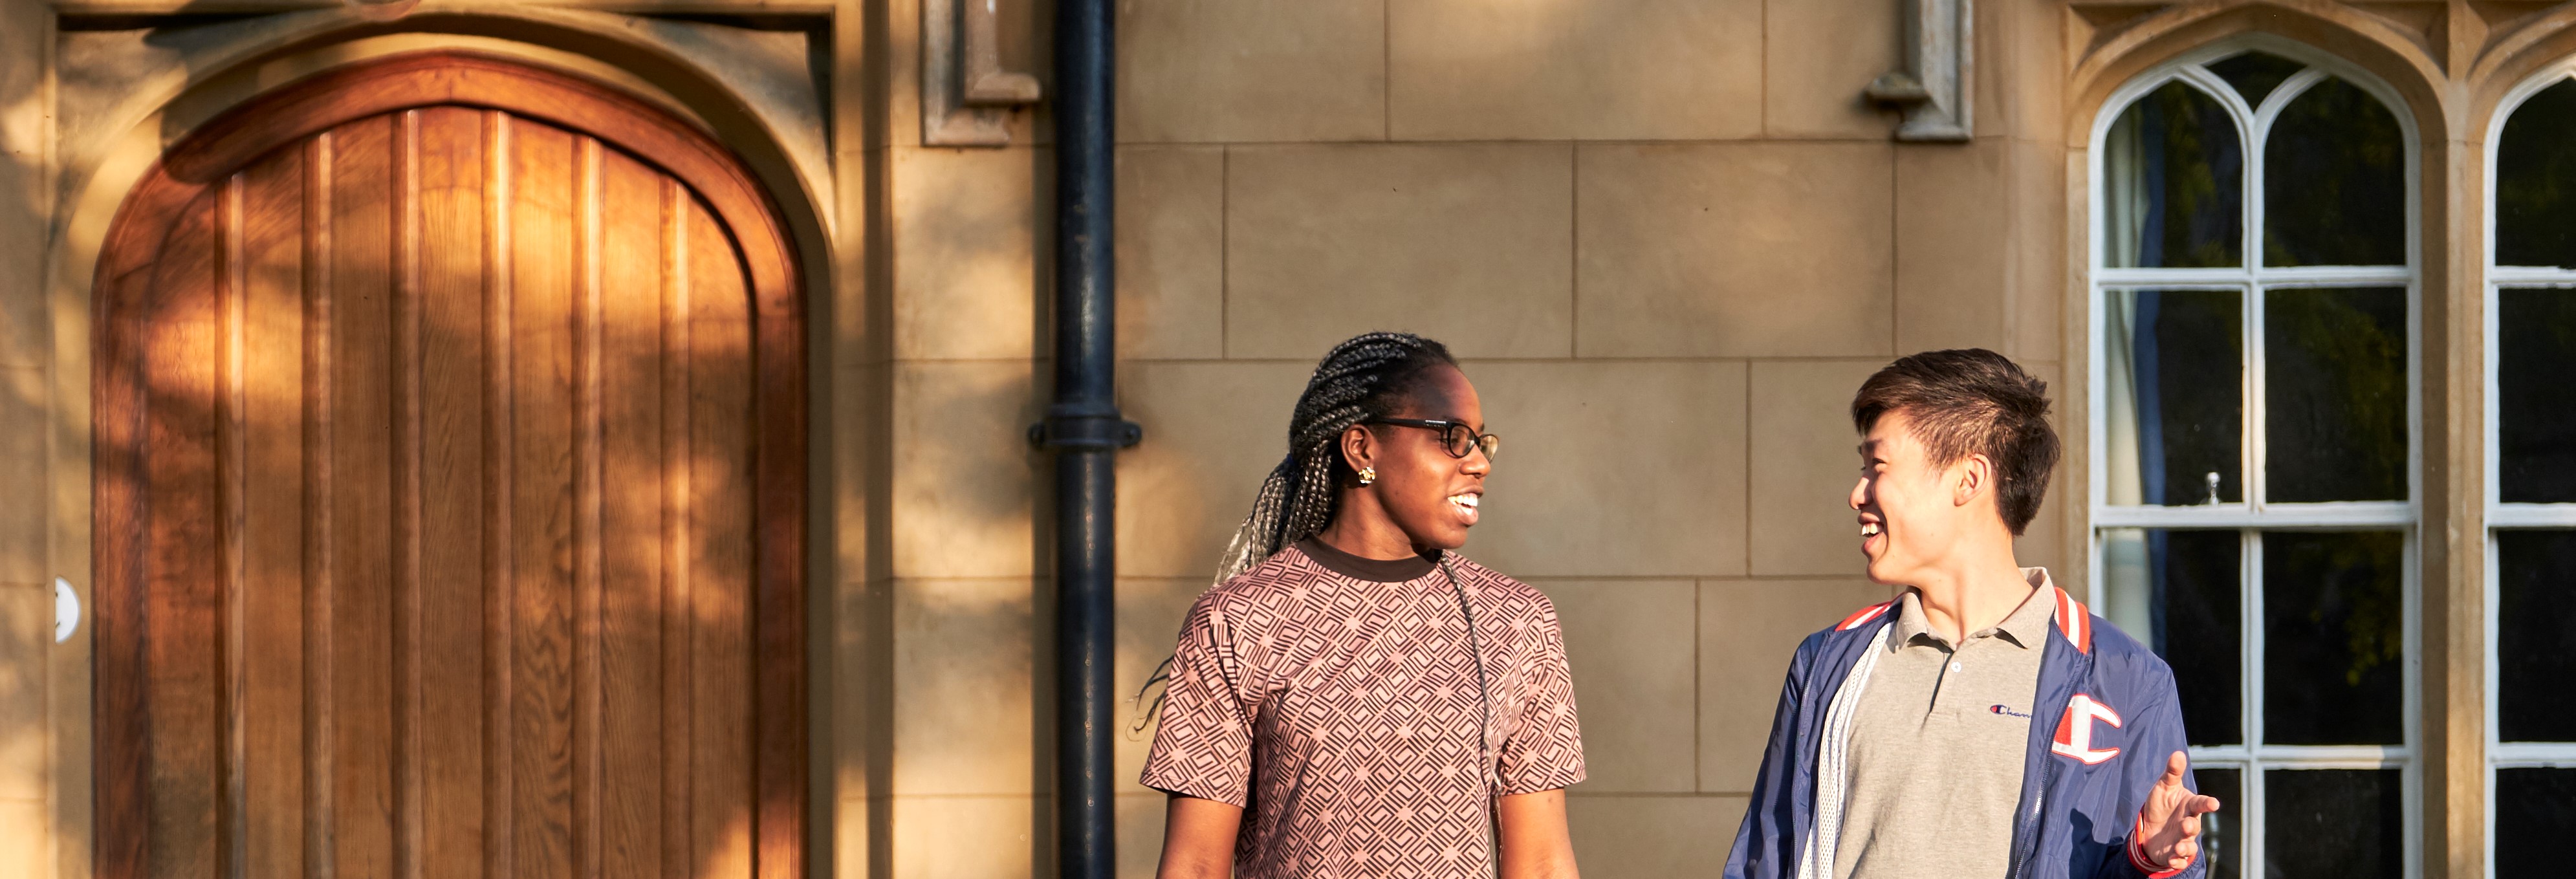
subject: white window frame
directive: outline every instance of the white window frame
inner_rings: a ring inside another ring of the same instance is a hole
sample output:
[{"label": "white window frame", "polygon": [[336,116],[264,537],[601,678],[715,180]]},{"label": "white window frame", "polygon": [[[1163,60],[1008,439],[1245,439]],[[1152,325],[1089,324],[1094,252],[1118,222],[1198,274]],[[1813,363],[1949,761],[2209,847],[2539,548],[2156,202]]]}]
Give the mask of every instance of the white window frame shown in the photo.
[{"label": "white window frame", "polygon": [[2483,595],[2483,690],[2486,764],[2483,782],[2486,872],[2495,873],[2495,776],[2498,769],[2537,768],[2576,769],[2576,742],[2506,742],[2500,739],[2500,669],[2498,661],[2500,575],[2496,533],[2501,530],[2576,530],[2576,503],[2505,503],[2500,500],[2500,459],[2498,307],[2502,289],[2561,288],[2576,289],[2576,269],[2499,266],[2496,261],[2496,160],[2505,124],[2529,98],[2562,81],[2576,78],[2576,57],[2553,63],[2510,89],[2496,107],[2486,140],[2483,189],[2485,218],[2484,263],[2483,438],[2486,464],[2483,483],[2486,526]]},{"label": "white window frame", "polygon": [[[2237,818],[2239,875],[2252,879],[2265,869],[2263,772],[2275,769],[2400,769],[2403,877],[2421,879],[2423,852],[2419,527],[2422,501],[2420,137],[2407,104],[2393,88],[2357,66],[2293,40],[2251,33],[2180,55],[2132,79],[2111,95],[2094,121],[2087,157],[2088,271],[2082,306],[2087,314],[2089,509],[2087,590],[2095,607],[2107,607],[2103,600],[2101,534],[2112,528],[2236,529],[2240,535],[2240,717],[2244,744],[2189,748],[2194,767],[2239,770],[2241,803],[2226,804]],[[2407,300],[2407,500],[2393,502],[2266,503],[2266,430],[2259,392],[2264,377],[2263,328],[2254,298],[2273,288],[2403,286]],[[2287,530],[2388,530],[2402,533],[2402,743],[2397,745],[2263,745],[2264,651],[2261,532]],[[2116,506],[2108,503],[2106,377],[2102,337],[2107,293],[2113,289],[2226,289],[2244,294],[2240,502],[2193,506]],[[2264,136],[2287,103],[2330,74],[2379,99],[2398,121],[2404,145],[2406,263],[2402,268],[2317,266],[2263,267]],[[2247,167],[2242,188],[2245,207],[2241,267],[2172,269],[2111,268],[2104,265],[2103,146],[2111,128],[2134,101],[2180,78],[2229,108]],[[2252,49],[2310,65],[2272,90],[2261,107],[2249,107],[2232,86],[2200,66]]]}]

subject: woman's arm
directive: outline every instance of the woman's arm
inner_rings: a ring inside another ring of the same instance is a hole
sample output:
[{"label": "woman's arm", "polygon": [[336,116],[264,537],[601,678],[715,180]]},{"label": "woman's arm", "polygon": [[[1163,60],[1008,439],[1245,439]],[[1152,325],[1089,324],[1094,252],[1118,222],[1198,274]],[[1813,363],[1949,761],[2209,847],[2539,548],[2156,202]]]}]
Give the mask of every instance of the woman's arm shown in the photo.
[{"label": "woman's arm", "polygon": [[1577,879],[1578,873],[1568,831],[1563,789],[1504,796],[1500,801],[1501,879]]},{"label": "woman's arm", "polygon": [[1228,879],[1232,872],[1234,851],[1242,817],[1242,808],[1219,801],[1172,794],[1169,800],[1164,843],[1156,879]]}]

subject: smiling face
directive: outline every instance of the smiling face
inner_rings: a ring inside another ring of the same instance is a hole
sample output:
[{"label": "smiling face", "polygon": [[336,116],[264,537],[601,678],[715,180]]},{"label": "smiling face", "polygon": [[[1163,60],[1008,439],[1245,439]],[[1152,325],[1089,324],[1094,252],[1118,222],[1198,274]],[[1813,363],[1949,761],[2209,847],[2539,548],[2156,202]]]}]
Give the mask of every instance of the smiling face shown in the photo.
[{"label": "smiling face", "polygon": [[[1374,466],[1377,478],[1357,491],[1372,494],[1378,507],[1418,550],[1455,549],[1464,545],[1469,529],[1478,521],[1485,480],[1493,464],[1482,451],[1472,449],[1465,458],[1452,457],[1444,447],[1441,431],[1407,426],[1379,424],[1351,428],[1340,447],[1353,470]],[[1485,425],[1477,392],[1458,368],[1444,364],[1427,369],[1391,417],[1461,422],[1483,432]],[[1344,504],[1345,511],[1362,505]]]},{"label": "smiling face", "polygon": [[1863,437],[1859,448],[1863,471],[1847,502],[1857,512],[1861,546],[1871,581],[1886,585],[1917,585],[1925,571],[1942,561],[1978,514],[1992,518],[1991,504],[1973,504],[1984,458],[1971,454],[1943,468],[1932,465],[1926,446],[1915,437],[1906,414],[1901,410],[1884,413]]}]

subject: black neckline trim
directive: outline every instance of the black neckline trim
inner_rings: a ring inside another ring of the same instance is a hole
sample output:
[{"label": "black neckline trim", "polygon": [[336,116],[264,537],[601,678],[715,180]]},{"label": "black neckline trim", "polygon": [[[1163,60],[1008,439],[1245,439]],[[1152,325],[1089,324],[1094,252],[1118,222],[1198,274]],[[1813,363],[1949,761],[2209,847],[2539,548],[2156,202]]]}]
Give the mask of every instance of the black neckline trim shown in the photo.
[{"label": "black neckline trim", "polygon": [[1294,546],[1319,565],[1337,574],[1362,581],[1392,583],[1407,582],[1425,577],[1437,567],[1437,555],[1419,555],[1401,559],[1384,560],[1361,557],[1335,548],[1317,539],[1310,537],[1297,542]]}]

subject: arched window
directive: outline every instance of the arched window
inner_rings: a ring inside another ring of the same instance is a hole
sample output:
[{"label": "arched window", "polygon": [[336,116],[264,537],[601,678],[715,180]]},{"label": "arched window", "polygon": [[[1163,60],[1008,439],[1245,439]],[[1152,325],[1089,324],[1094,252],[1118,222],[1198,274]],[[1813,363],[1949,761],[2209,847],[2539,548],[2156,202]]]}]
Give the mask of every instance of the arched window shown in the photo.
[{"label": "arched window", "polygon": [[2173,665],[2198,782],[2228,805],[2211,828],[2212,877],[2407,877],[2421,820],[2417,806],[2415,317],[2418,284],[2413,134],[2392,92],[2346,67],[2293,45],[2207,50],[2152,72],[2114,94],[2092,148],[2092,558],[2097,609]]},{"label": "arched window", "polygon": [[2576,675],[2576,629],[2564,615],[2576,581],[2576,385],[2569,381],[2576,372],[2576,81],[2564,66],[2508,93],[2492,143],[2488,322],[2488,488],[2487,707],[2491,876],[2563,875],[2565,835],[2576,826],[2576,705],[2567,698],[2570,675]]}]

